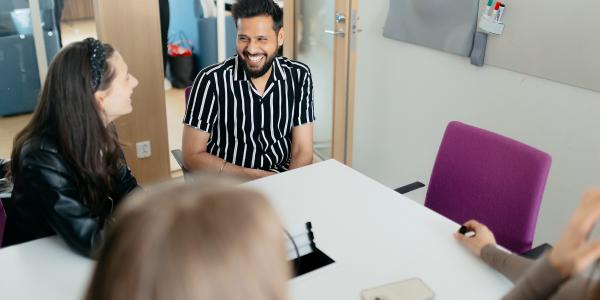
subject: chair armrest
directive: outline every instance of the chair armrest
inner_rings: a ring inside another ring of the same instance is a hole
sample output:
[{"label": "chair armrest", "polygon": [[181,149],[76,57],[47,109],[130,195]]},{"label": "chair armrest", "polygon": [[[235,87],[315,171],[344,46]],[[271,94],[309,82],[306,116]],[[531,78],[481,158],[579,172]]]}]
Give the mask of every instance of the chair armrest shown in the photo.
[{"label": "chair armrest", "polygon": [[182,153],[180,149],[173,149],[175,150],[171,150],[171,153],[181,168],[181,169],[184,174],[189,172],[188,171],[186,168],[185,168],[182,157]]},{"label": "chair armrest", "polygon": [[417,181],[410,184],[394,189],[397,192],[401,194],[405,194],[412,191],[420,188],[425,186],[426,185],[418,181]]},{"label": "chair armrest", "polygon": [[11,198],[13,188],[13,184],[8,179],[4,178],[0,178],[0,200],[8,199]]},{"label": "chair armrest", "polygon": [[532,259],[537,259],[541,257],[546,251],[551,249],[554,248],[550,245],[546,243],[545,243],[536,247],[524,252],[520,254],[523,258],[524,257]]},{"label": "chair armrest", "polygon": [[10,168],[10,159],[4,159],[0,158],[0,179],[5,178]]}]

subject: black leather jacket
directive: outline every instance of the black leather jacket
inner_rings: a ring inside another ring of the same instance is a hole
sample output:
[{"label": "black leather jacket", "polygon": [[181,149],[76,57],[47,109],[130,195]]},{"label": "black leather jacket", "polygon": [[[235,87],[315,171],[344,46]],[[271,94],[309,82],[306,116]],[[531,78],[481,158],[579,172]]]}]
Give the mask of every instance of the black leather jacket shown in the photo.
[{"label": "black leather jacket", "polygon": [[122,198],[138,186],[137,182],[124,162],[119,168],[119,177],[113,179],[112,192],[107,196],[106,209],[98,216],[94,217],[89,208],[82,200],[81,195],[77,187],[74,173],[58,151],[55,140],[52,136],[46,136],[33,138],[24,144],[19,157],[20,171],[19,177],[15,179],[12,197],[5,202],[7,217],[7,221],[4,239],[4,246],[20,243],[47,236],[57,234],[74,250],[81,254],[89,256],[94,249],[100,244],[105,221],[119,204]]}]

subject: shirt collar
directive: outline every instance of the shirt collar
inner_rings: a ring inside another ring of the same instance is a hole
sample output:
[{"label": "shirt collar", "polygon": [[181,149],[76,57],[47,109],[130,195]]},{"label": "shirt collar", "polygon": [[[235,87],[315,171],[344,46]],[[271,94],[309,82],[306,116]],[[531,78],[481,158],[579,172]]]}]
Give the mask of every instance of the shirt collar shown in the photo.
[{"label": "shirt collar", "polygon": [[273,75],[274,81],[282,80],[286,80],[287,79],[285,74],[283,71],[281,64],[282,57],[278,56],[274,59],[273,66]]},{"label": "shirt collar", "polygon": [[237,81],[247,81],[248,79],[246,74],[240,61],[239,55],[236,55],[235,57],[234,76],[234,80]]}]

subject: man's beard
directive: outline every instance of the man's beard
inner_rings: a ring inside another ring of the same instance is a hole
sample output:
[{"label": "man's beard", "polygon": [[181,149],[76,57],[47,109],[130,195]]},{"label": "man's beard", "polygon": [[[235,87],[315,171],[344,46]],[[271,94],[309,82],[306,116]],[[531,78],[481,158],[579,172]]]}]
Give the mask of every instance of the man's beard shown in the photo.
[{"label": "man's beard", "polygon": [[272,66],[273,62],[277,55],[277,51],[271,55],[267,56],[264,64],[261,68],[257,70],[253,70],[249,68],[245,61],[244,57],[248,60],[250,55],[248,52],[244,52],[243,55],[238,54],[239,57],[243,67],[248,76],[252,78],[258,78],[262,76],[268,72],[270,67]]}]

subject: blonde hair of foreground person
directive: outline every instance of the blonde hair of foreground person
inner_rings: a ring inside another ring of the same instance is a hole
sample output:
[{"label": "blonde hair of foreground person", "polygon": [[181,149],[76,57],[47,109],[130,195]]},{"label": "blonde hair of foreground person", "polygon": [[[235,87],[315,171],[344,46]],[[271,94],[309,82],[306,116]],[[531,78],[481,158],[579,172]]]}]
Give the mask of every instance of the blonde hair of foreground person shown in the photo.
[{"label": "blonde hair of foreground person", "polygon": [[139,192],[123,204],[98,256],[98,263],[86,296],[87,300],[106,299],[142,299],[146,300],[213,299],[282,300],[287,298],[287,282],[292,272],[287,260],[283,231],[278,216],[266,198],[257,191],[234,187],[220,181],[203,179],[192,184],[170,183],[147,192]]}]

